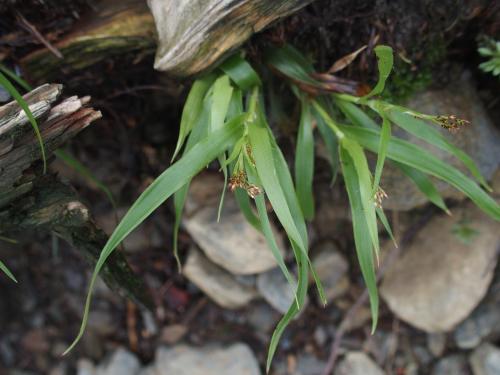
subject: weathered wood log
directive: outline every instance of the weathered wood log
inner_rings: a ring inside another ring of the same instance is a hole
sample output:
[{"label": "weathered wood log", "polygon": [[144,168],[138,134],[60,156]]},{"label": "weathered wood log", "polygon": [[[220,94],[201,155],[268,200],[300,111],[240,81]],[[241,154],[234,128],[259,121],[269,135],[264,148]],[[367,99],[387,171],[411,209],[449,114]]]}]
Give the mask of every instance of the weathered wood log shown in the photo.
[{"label": "weathered wood log", "polygon": [[[28,117],[15,101],[0,107],[0,234],[8,236],[34,229],[54,233],[75,247],[91,264],[95,264],[108,237],[96,226],[87,207],[81,202],[76,192],[69,186],[60,182],[55,174],[42,174],[41,150]],[[39,87],[25,95],[25,99],[37,121],[44,143],[47,156],[69,139],[101,116],[100,112],[86,106],[90,97],[79,98],[75,96],[63,100],[56,104],[63,85],[48,84]],[[108,261],[102,276],[110,287],[150,308],[152,304],[141,283],[131,270],[122,253],[116,252]]]},{"label": "weathered wood log", "polygon": [[176,1],[164,0],[149,0],[150,12],[143,0],[131,0],[121,1],[105,0],[98,3],[93,12],[84,17],[74,26],[75,31],[52,45],[62,54],[63,58],[59,58],[46,48],[30,53],[21,60],[21,64],[26,74],[34,81],[42,79],[49,80],[62,71],[67,72],[85,68],[106,58],[128,53],[144,56],[152,55],[158,42],[155,63],[155,68],[173,75],[183,77],[197,74],[209,68],[240,46],[253,34],[262,30],[274,22],[291,14],[315,0],[180,0]]},{"label": "weathered wood log", "polygon": [[156,44],[156,34],[153,18],[144,0],[105,0],[97,3],[93,12],[84,16],[74,27],[74,31],[53,45],[62,53],[62,59],[54,55],[50,50],[46,48],[35,51],[24,57],[21,62],[24,71],[33,81],[50,80],[62,71],[69,73],[73,71],[82,69],[108,58],[132,52],[138,56],[150,56],[154,53]]},{"label": "weathered wood log", "polygon": [[196,74],[208,68],[237,48],[253,34],[262,30],[273,22],[289,15],[315,0],[180,0],[176,1],[164,0],[147,0],[154,16],[159,40],[155,63],[156,69],[180,76],[187,76]]}]

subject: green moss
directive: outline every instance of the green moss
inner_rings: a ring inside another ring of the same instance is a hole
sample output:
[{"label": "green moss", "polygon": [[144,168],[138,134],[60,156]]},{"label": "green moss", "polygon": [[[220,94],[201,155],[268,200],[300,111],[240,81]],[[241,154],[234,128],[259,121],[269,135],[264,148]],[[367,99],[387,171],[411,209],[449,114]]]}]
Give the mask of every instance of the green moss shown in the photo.
[{"label": "green moss", "polygon": [[[415,65],[404,61],[401,57],[395,56],[394,69],[390,78],[382,95],[387,101],[395,103],[401,103],[405,101],[415,93],[425,89],[432,83],[436,73],[438,64],[442,62],[446,55],[446,45],[443,38],[439,36],[431,43],[426,43],[428,47],[425,52]],[[416,56],[420,48],[416,47],[410,55]]]}]

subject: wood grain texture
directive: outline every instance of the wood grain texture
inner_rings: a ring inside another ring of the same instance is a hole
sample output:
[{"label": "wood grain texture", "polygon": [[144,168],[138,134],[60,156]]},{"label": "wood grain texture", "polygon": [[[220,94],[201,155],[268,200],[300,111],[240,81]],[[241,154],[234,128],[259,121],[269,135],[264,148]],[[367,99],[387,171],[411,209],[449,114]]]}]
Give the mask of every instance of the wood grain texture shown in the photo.
[{"label": "wood grain texture", "polygon": [[155,68],[179,76],[188,76],[196,74],[215,64],[222,58],[238,47],[253,34],[262,30],[273,22],[289,15],[315,0],[180,0],[176,1],[162,0],[149,0],[148,3],[154,16],[159,40],[155,63]]},{"label": "wood grain texture", "polygon": [[[68,242],[94,266],[108,237],[96,226],[88,209],[71,186],[61,182],[55,174],[42,175],[41,152],[39,144],[28,118],[17,102],[14,101],[0,108],[0,234],[10,237],[34,230],[54,233]],[[101,117],[101,113],[88,106],[91,97],[79,98],[74,96],[58,101],[63,88],[60,84],[45,84],[28,93],[24,97],[37,121],[44,143],[47,157],[51,156],[54,150],[88,126],[95,120]],[[102,275],[109,287],[147,307],[152,307],[152,302],[141,282],[132,271],[122,253],[117,252],[109,258]]]},{"label": "wood grain texture", "polygon": [[74,27],[72,32],[53,45],[63,54],[62,60],[57,57],[46,48],[37,50],[24,57],[21,62],[23,68],[30,78],[35,81],[42,80],[46,81],[55,77],[62,71],[67,73],[83,69],[110,57],[114,57],[127,53],[135,53],[139,56],[150,56],[155,52],[156,36],[153,18],[144,0],[105,0],[97,3],[94,11],[81,19]]}]

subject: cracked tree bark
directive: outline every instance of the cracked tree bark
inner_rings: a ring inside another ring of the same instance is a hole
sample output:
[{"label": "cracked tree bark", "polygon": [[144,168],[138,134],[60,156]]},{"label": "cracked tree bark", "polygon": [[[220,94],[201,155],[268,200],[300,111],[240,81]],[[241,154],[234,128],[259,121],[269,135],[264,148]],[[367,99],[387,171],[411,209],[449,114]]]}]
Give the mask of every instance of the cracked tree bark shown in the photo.
[{"label": "cracked tree bark", "polygon": [[[8,236],[34,229],[54,233],[68,242],[94,266],[108,237],[95,225],[88,208],[84,205],[72,187],[60,181],[55,174],[42,174],[41,150],[28,118],[18,104],[14,101],[0,108],[0,234]],[[47,157],[65,142],[101,116],[100,112],[88,107],[89,97],[79,98],[75,96],[63,100],[56,104],[62,90],[62,85],[46,84],[25,95],[25,99],[37,121],[44,143]],[[152,303],[141,282],[129,266],[123,254],[116,252],[109,258],[101,276],[111,288],[147,307],[151,307]]]}]

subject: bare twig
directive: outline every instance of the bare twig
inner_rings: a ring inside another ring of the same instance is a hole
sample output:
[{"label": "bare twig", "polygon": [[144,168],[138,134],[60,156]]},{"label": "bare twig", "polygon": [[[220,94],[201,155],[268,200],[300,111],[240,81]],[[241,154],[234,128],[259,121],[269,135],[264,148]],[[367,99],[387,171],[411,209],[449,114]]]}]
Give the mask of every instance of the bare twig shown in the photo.
[{"label": "bare twig", "polygon": [[60,59],[64,59],[62,53],[54,46],[37,30],[35,26],[28,21],[20,12],[17,12],[18,19],[21,25],[29,32],[57,57]]}]

